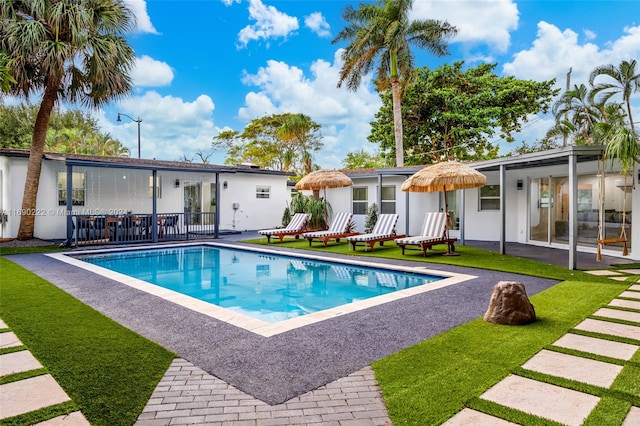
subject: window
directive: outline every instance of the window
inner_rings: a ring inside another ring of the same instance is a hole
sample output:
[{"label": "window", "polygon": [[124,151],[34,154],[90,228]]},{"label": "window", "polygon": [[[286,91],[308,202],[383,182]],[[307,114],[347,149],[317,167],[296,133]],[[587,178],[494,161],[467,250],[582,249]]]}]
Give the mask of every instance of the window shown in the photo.
[{"label": "window", "polygon": [[270,187],[268,186],[256,186],[256,198],[261,199],[269,199],[270,197]]},{"label": "window", "polygon": [[[72,172],[72,206],[85,206],[86,177],[86,174],[83,172]],[[67,204],[67,172],[58,172],[58,182],[57,186],[58,192],[58,205],[62,206]]]},{"label": "window", "polygon": [[352,197],[353,205],[352,210],[354,215],[366,215],[367,211],[368,203],[368,187],[352,187]]},{"label": "window", "polygon": [[[157,176],[156,179],[156,198],[158,199],[162,198],[162,176]],[[149,197],[152,198],[153,196],[153,176],[149,176]]]},{"label": "window", "polygon": [[480,203],[479,207],[481,211],[486,210],[500,210],[500,185],[485,185],[479,189],[480,193]]},{"label": "window", "polygon": [[381,193],[381,214],[396,214],[396,186],[383,186]]}]

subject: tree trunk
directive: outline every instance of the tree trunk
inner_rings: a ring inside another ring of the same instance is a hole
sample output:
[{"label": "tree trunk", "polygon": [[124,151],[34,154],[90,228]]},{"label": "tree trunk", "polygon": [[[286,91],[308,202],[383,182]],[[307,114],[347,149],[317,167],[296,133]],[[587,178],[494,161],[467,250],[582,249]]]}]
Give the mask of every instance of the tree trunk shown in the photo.
[{"label": "tree trunk", "polygon": [[51,114],[54,106],[57,99],[59,84],[47,84],[37,116],[35,121],[26,177],[22,205],[19,228],[17,236],[18,240],[25,240],[32,239],[34,232],[36,204],[41,170],[41,166],[46,139],[46,135]]},{"label": "tree trunk", "polygon": [[396,157],[396,166],[401,168],[404,164],[403,139],[403,129],[401,105],[400,92],[400,82],[398,77],[392,77],[391,80],[392,92],[394,127],[395,145]]}]

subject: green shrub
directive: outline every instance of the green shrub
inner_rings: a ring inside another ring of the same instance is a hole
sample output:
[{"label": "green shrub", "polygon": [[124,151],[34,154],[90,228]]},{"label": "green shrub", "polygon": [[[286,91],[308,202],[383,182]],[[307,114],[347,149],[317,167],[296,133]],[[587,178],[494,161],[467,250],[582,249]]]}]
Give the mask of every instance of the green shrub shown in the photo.
[{"label": "green shrub", "polygon": [[369,207],[367,211],[366,222],[365,220],[364,231],[366,233],[370,233],[373,229],[378,218],[378,207],[376,203],[372,203]]}]

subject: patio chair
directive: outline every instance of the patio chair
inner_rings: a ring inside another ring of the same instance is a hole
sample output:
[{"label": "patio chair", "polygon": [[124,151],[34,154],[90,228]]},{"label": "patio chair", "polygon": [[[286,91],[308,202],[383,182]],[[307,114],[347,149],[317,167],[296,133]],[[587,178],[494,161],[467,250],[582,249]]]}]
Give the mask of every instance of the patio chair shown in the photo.
[{"label": "patio chair", "polygon": [[258,231],[259,234],[266,236],[268,244],[272,236],[279,237],[281,244],[285,236],[293,236],[297,239],[301,233],[306,232],[306,226],[310,215],[306,213],[295,213],[286,227],[273,229],[261,230]]},{"label": "patio chair", "polygon": [[172,215],[166,217],[162,225],[164,229],[164,235],[167,235],[169,230],[171,229],[175,235],[179,234],[178,217],[178,215]]},{"label": "patio chair", "polygon": [[352,231],[352,225],[351,221],[352,217],[352,213],[348,212],[342,212],[337,214],[330,225],[328,230],[303,233],[301,236],[309,241],[309,245],[311,246],[313,239],[320,239],[326,248],[328,241],[335,239],[337,243],[342,238],[359,234]]},{"label": "patio chair", "polygon": [[448,244],[450,251],[455,251],[454,244],[457,238],[447,238],[447,214],[444,212],[426,212],[425,219],[422,230],[420,235],[416,236],[400,238],[393,241],[402,249],[402,254],[405,255],[405,247],[413,245],[420,247],[423,252],[423,256],[427,256],[427,249],[438,244]]},{"label": "patio chair", "polygon": [[104,239],[108,239],[108,230],[106,222],[106,217],[95,217],[92,223],[92,227],[93,240]]},{"label": "patio chair", "polygon": [[380,214],[371,232],[348,237],[346,239],[351,244],[354,251],[358,242],[362,242],[368,244],[372,253],[376,242],[379,242],[382,247],[384,241],[393,240],[399,237],[403,237],[405,235],[396,235],[395,229],[399,214]]}]

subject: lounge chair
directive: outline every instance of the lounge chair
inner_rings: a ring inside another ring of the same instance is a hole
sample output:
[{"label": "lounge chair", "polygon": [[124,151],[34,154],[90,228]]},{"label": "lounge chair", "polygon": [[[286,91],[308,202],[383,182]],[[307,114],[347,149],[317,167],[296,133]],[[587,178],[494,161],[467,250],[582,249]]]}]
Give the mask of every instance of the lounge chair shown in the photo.
[{"label": "lounge chair", "polygon": [[295,213],[286,227],[273,229],[261,230],[258,231],[259,234],[266,236],[268,244],[272,236],[277,236],[282,244],[284,237],[289,236],[294,236],[298,239],[298,236],[306,231],[306,226],[310,215],[306,213]]},{"label": "lounge chair", "polygon": [[397,214],[380,214],[371,232],[372,233],[361,234],[353,236],[347,237],[346,240],[351,243],[354,251],[358,242],[362,242],[368,244],[372,253],[376,242],[379,242],[381,246],[384,241],[392,240],[405,235],[396,235],[395,228],[399,215]]},{"label": "lounge chair", "polygon": [[348,212],[342,212],[337,214],[330,225],[328,230],[303,233],[301,236],[309,241],[309,245],[311,246],[313,240],[318,239],[322,241],[326,247],[329,240],[335,239],[338,243],[341,238],[359,234],[356,232],[351,232],[351,225],[352,213]]},{"label": "lounge chair", "polygon": [[458,238],[447,238],[446,225],[447,216],[445,212],[426,212],[425,219],[421,234],[417,236],[406,237],[393,240],[402,250],[404,256],[406,245],[415,245],[421,248],[425,257],[427,254],[427,249],[438,244],[448,244],[449,251],[455,251],[454,244]]}]

